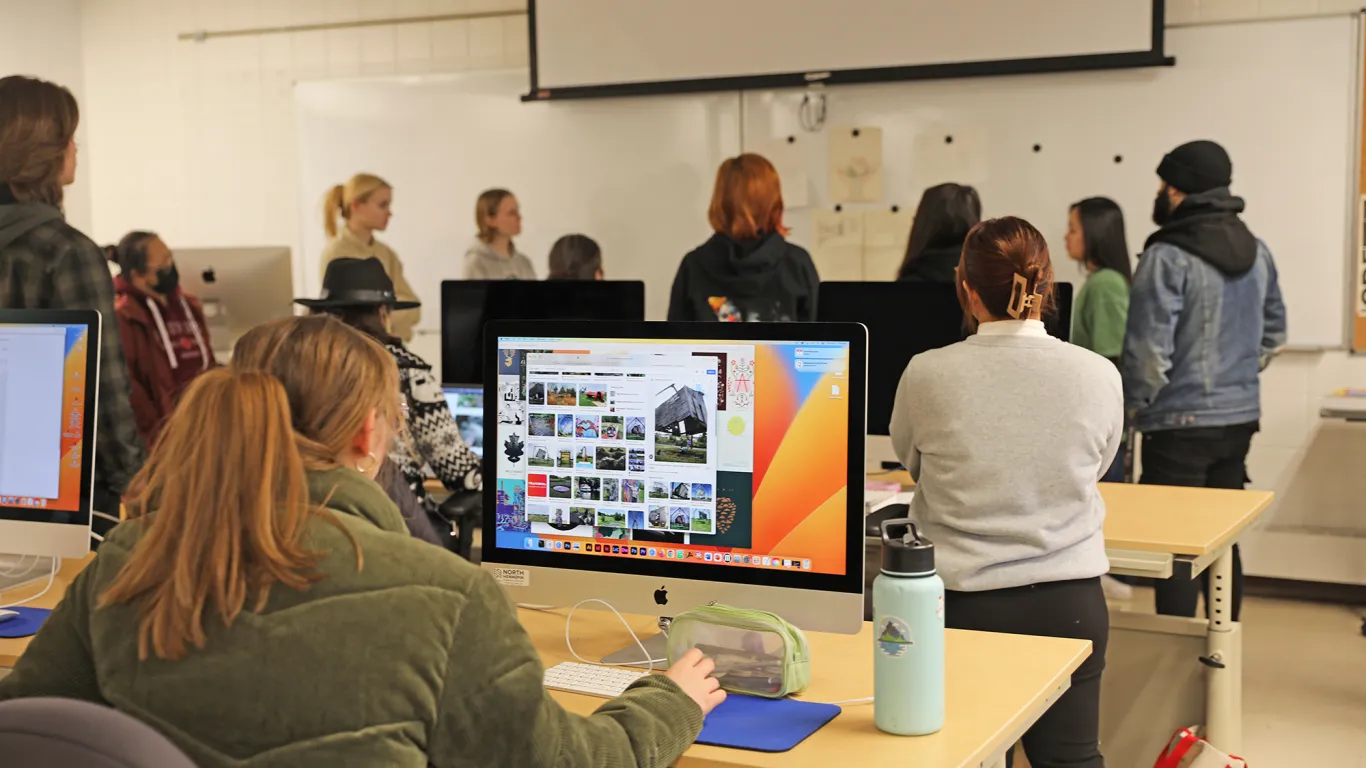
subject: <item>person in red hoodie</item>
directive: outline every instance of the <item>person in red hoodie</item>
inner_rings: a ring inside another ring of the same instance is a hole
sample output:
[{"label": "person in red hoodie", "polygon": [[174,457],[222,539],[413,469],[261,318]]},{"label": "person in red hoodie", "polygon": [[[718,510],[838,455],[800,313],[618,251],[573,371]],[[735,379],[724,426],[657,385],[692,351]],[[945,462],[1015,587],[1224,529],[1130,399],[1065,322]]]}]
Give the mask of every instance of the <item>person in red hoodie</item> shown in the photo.
[{"label": "person in red hoodie", "polygon": [[113,250],[111,259],[119,265],[121,273],[115,280],[115,309],[132,388],[131,399],[139,432],[150,447],[154,443],[162,424],[170,415],[180,395],[193,379],[216,365],[202,308],[197,298],[181,289],[171,250],[154,232],[136,231],[125,236]]}]

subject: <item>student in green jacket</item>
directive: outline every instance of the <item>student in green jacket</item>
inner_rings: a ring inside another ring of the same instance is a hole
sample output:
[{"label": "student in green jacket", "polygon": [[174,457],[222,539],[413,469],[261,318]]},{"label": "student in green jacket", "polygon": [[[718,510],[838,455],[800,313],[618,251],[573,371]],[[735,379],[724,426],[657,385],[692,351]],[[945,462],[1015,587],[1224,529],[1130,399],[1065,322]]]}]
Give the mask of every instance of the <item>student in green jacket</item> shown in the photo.
[{"label": "student in green jacket", "polygon": [[[1076,297],[1071,330],[1071,341],[1118,364],[1123,351],[1132,273],[1122,211],[1114,201],[1101,197],[1091,197],[1071,205],[1066,241],[1068,256],[1081,264],[1089,276]],[[1123,482],[1125,475],[1124,445],[1102,482]]]},{"label": "student in green jacket", "polygon": [[[202,768],[316,768],[339,766],[660,766],[674,763],[698,735],[704,715],[723,699],[709,663],[695,653],[663,675],[649,676],[587,718],[566,712],[542,688],[543,668],[507,597],[486,572],[441,549],[409,537],[397,509],[372,479],[401,423],[397,369],[390,353],[332,317],[283,318],[252,330],[236,346],[232,366],[203,374],[187,390],[130,493],[130,521],[117,527],[50,616],[10,676],[0,681],[0,698],[61,697],[104,703],[158,728]],[[292,389],[271,373],[289,369],[308,389]]]}]

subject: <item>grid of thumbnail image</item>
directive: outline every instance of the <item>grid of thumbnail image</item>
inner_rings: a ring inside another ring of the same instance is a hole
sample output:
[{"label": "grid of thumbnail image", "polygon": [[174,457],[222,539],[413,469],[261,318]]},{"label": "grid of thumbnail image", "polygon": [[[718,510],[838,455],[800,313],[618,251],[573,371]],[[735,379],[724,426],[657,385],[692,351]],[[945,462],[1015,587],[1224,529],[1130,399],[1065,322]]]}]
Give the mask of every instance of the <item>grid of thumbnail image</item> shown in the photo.
[{"label": "grid of thumbnail image", "polygon": [[531,381],[527,391],[527,439],[528,521],[571,535],[593,535],[587,528],[622,528],[705,535],[716,533],[715,470],[709,466],[707,435],[662,429],[657,415],[675,407],[678,400],[699,399],[698,389],[670,385],[653,398],[618,397],[626,386],[637,393],[646,383],[600,383],[596,381]]}]

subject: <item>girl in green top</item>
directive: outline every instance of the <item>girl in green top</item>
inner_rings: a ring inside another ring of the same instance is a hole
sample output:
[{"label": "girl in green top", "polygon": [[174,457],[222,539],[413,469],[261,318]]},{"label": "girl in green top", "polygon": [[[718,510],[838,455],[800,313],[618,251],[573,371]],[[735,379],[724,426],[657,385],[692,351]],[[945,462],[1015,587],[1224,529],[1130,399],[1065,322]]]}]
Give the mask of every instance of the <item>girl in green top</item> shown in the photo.
[{"label": "girl in green top", "polygon": [[[1101,197],[1091,197],[1074,204],[1070,207],[1066,244],[1069,257],[1081,263],[1089,276],[1076,297],[1072,322],[1071,341],[1118,364],[1124,346],[1132,271],[1121,209],[1113,200]],[[1124,480],[1125,452],[1122,444],[1121,451],[1102,481],[1120,482]]]}]

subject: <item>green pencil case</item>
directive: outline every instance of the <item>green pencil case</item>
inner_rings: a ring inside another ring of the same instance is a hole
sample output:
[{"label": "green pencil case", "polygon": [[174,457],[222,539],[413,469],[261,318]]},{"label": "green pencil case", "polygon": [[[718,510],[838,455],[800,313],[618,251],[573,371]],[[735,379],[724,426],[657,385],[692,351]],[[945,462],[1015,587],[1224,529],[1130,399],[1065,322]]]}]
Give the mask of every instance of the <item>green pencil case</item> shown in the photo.
[{"label": "green pencil case", "polygon": [[692,649],[697,648],[716,663],[715,675],[724,689],[730,692],[770,698],[779,698],[804,691],[810,684],[810,656],[808,643],[803,632],[772,612],[714,604],[683,612],[674,618],[669,630],[667,648],[670,666]]}]

